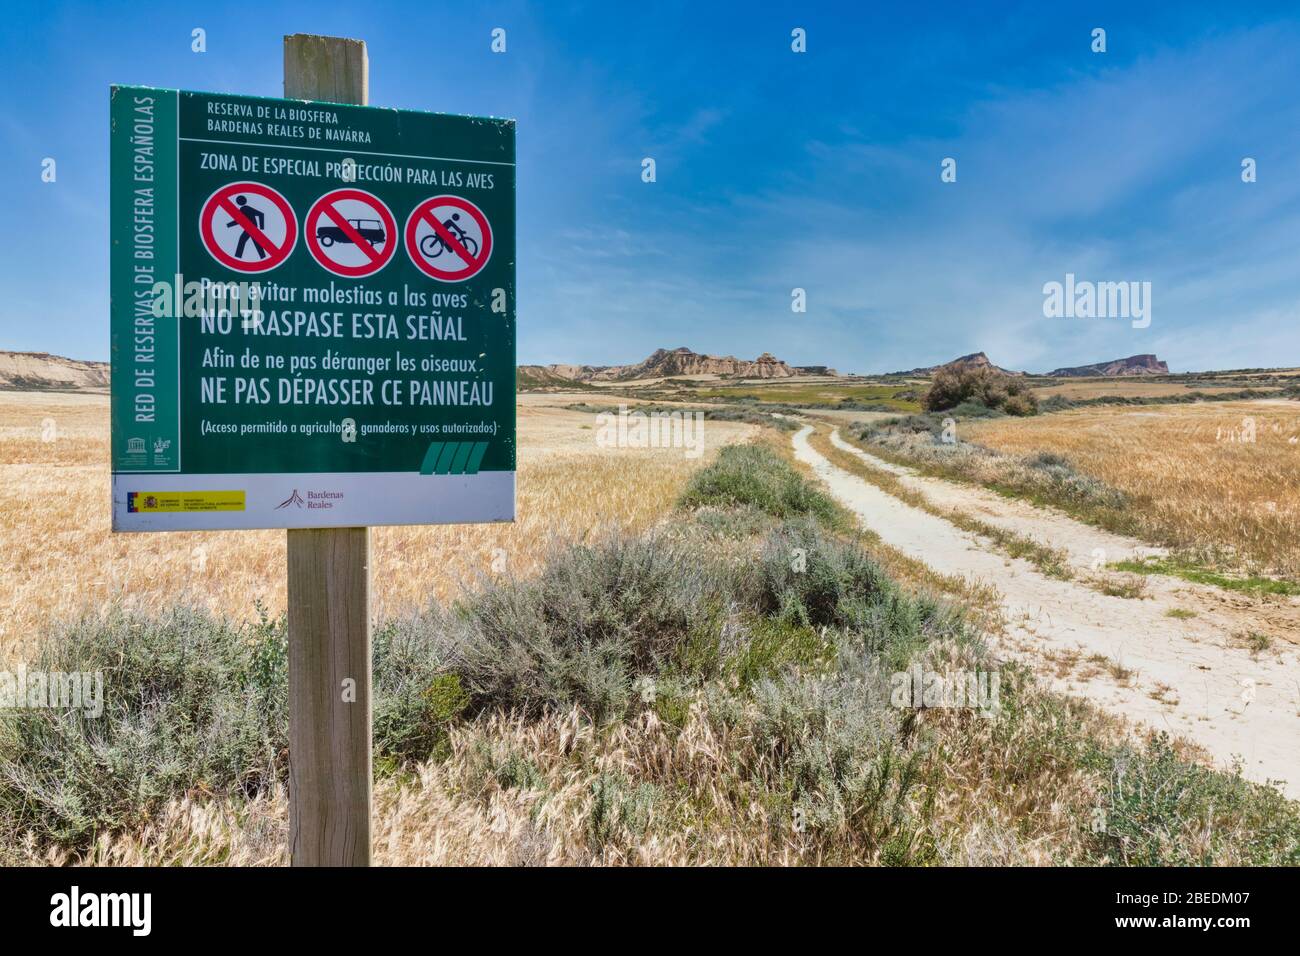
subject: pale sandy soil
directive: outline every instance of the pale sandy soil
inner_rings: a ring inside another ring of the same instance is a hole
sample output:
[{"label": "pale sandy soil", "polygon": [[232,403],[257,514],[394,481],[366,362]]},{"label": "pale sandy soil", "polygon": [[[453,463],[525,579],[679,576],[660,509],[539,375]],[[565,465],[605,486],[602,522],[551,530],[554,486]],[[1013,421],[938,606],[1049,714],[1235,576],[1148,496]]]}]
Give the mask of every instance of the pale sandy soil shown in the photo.
[{"label": "pale sandy soil", "polygon": [[901,412],[880,412],[840,409],[801,409],[801,414],[811,418],[822,419],[840,424],[865,423],[900,417]]},{"label": "pale sandy soil", "polygon": [[[793,436],[796,458],[809,464],[834,494],[887,543],[941,573],[971,578],[995,587],[1002,594],[1003,632],[992,636],[996,650],[1027,663],[1056,689],[1092,700],[1112,713],[1193,740],[1225,767],[1239,759],[1247,778],[1281,780],[1288,795],[1300,797],[1300,654],[1293,645],[1281,644],[1253,654],[1233,638],[1251,622],[1212,588],[1154,581],[1145,599],[1109,597],[1080,580],[1060,580],[1043,575],[1031,562],[998,554],[989,542],[921,509],[909,505],[828,461],[808,443],[809,425]],[[1070,552],[1072,562],[1091,564],[1095,547],[1121,557],[1141,544],[1101,532],[1066,517],[989,496],[936,479],[920,479],[842,441],[835,442],[869,465],[898,474],[937,504],[957,509]],[[1169,610],[1195,610],[1196,617],[1184,620],[1166,616]],[[1289,603],[1265,612],[1286,615]]]}]

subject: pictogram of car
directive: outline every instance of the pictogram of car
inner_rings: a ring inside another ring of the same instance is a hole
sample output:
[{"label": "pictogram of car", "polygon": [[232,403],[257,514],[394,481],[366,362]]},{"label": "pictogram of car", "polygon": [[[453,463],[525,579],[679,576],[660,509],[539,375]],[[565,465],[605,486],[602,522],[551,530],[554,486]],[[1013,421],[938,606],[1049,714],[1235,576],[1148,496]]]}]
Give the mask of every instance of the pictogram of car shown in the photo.
[{"label": "pictogram of car", "polygon": [[[346,220],[362,238],[375,245],[385,243],[385,234],[383,224],[377,219],[358,219]],[[352,243],[353,239],[339,226],[335,225],[319,226],[315,235],[322,246],[329,247],[336,242],[343,243]]]}]

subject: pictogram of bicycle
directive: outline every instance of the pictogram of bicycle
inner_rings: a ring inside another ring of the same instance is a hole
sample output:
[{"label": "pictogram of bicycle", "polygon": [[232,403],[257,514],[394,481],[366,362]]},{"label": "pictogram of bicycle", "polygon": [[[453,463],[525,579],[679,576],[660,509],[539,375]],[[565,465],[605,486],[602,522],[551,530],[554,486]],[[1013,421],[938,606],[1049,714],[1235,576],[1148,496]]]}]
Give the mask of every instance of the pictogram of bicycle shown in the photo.
[{"label": "pictogram of bicycle", "polygon": [[[460,218],[460,212],[452,214],[450,218],[443,221],[442,225],[454,236],[469,254],[471,258],[476,258],[478,254],[478,243],[463,230],[457,223]],[[420,243],[420,250],[427,258],[432,259],[438,257],[445,251],[459,256],[459,252],[448,247],[440,235],[433,233],[425,236]]]}]

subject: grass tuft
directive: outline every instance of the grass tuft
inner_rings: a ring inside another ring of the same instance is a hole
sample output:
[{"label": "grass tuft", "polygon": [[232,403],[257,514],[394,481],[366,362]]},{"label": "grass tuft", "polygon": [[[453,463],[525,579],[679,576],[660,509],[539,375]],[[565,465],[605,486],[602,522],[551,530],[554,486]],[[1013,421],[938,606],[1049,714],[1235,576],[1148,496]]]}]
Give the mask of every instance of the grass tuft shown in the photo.
[{"label": "grass tuft", "polygon": [[1127,560],[1110,564],[1115,569],[1137,574],[1155,574],[1173,576],[1194,583],[1204,584],[1238,592],[1289,596],[1300,595],[1300,583],[1256,575],[1230,576],[1198,566],[1190,562],[1174,559],[1149,559]]},{"label": "grass tuft", "polygon": [[765,445],[732,445],[721,449],[716,462],[693,475],[679,503],[688,508],[707,506],[750,506],[777,518],[810,516],[831,527],[845,527],[847,519],[841,507],[826,494],[809,482],[790,464]]}]

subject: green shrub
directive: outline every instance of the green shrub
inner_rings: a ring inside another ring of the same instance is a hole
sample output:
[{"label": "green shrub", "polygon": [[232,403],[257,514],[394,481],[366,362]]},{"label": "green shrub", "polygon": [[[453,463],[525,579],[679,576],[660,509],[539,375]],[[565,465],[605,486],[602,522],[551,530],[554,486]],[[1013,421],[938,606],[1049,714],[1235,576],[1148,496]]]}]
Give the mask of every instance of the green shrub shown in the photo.
[{"label": "green shrub", "polygon": [[713,505],[705,505],[694,509],[692,516],[696,527],[712,536],[735,541],[748,539],[770,530],[777,522],[772,516],[751,505],[724,507]]},{"label": "green shrub", "polygon": [[922,782],[919,751],[908,752],[901,741],[900,712],[890,706],[885,673],[870,658],[850,658],[838,671],[819,678],[793,674],[759,683],[754,689],[756,710],[750,718],[756,751],[770,755],[770,765],[758,771],[766,777],[764,789],[784,795],[789,804],[774,808],[773,825],[789,833],[793,821],[812,840],[831,849],[846,842],[882,862],[901,865],[924,862],[926,848],[919,835],[919,822],[909,809],[909,801]]},{"label": "green shrub", "polygon": [[999,407],[1008,415],[1022,417],[1036,414],[1037,410],[1036,400],[1029,394],[1008,395]]},{"label": "green shrub", "polygon": [[727,673],[735,675],[741,686],[748,687],[760,680],[776,677],[791,668],[808,673],[823,672],[833,668],[838,656],[838,635],[828,635],[825,629],[818,629],[804,624],[759,617],[744,625],[746,632],[736,651],[728,657],[725,663]]},{"label": "green shrub", "polygon": [[1023,377],[1010,375],[988,367],[942,367],[934,373],[929,387],[922,397],[921,402],[924,409],[930,412],[945,411],[966,403],[978,404],[990,409],[999,409],[1011,415],[1031,415],[1037,413],[1037,401]]},{"label": "green shrub", "polygon": [[949,417],[960,420],[974,418],[978,419],[987,418],[997,418],[1009,413],[1003,410],[985,405],[977,401],[963,401],[954,407],[943,412],[943,417]]},{"label": "green shrub", "polygon": [[439,670],[439,655],[436,647],[432,646],[429,633],[389,625],[378,630],[374,636],[373,734],[375,755],[387,766],[424,758],[443,752],[448,727],[470,705],[470,696],[464,688],[459,674]]},{"label": "green shrub", "polygon": [[[40,842],[82,847],[98,833],[138,827],[165,801],[192,790],[253,796],[288,778],[287,641],[284,618],[243,625],[198,610],[179,609],[158,618],[115,609],[62,626],[45,637],[42,653],[30,668],[54,671],[103,671],[105,712],[96,719],[76,710],[22,710],[0,722],[0,842],[30,831]],[[431,755],[450,721],[469,703],[458,676],[441,670],[442,654],[429,636],[382,629],[376,634],[373,697],[376,763],[381,767]]]},{"label": "green shrub", "polygon": [[846,520],[843,511],[832,499],[809,482],[790,464],[769,448],[761,445],[731,445],[722,448],[716,462],[694,474],[679,502],[685,507],[718,506],[751,506],[777,518],[786,518],[810,515],[831,526],[843,526]]},{"label": "green shrub", "polygon": [[895,667],[907,661],[916,650],[940,636],[964,640],[968,637],[960,612],[928,596],[912,596],[901,590],[860,544],[830,535],[810,522],[788,522],[765,539],[760,555],[761,587],[753,600],[760,613],[780,620],[815,628],[831,627],[851,635],[867,653]]},{"label": "green shrub", "polygon": [[1211,770],[1178,758],[1166,733],[1151,738],[1143,749],[1129,746],[1094,754],[1089,761],[1107,774],[1107,786],[1101,801],[1097,827],[1093,827],[1093,853],[1113,864],[1141,866],[1211,865],[1230,855],[1243,865],[1300,865],[1300,803],[1288,800],[1275,789],[1248,782],[1238,774]]},{"label": "green shrub", "polygon": [[40,839],[62,844],[82,844],[96,832],[138,825],[167,798],[190,789],[241,791],[249,796],[284,776],[287,769],[287,680],[285,635],[281,625],[265,618],[255,627],[240,626],[195,610],[177,610],[157,618],[114,610],[104,615],[83,618],[48,635],[34,668],[58,671],[103,671],[105,712],[96,719],[76,709],[21,711],[0,723],[0,833],[34,832]]},{"label": "green shrub", "polygon": [[648,782],[633,786],[624,774],[613,772],[606,772],[597,777],[592,786],[592,810],[587,822],[588,835],[592,849],[597,852],[608,842],[639,837],[648,830],[654,805],[658,796],[658,789]]},{"label": "green shrub", "polygon": [[[574,547],[555,553],[535,579],[501,581],[448,612],[432,612],[402,625],[431,635],[443,646],[433,655],[460,674],[476,709],[513,709],[531,713],[577,704],[598,720],[615,719],[634,707],[637,680],[670,676],[697,683],[729,670],[755,674],[764,661],[796,665],[834,656],[833,639],[807,633],[827,629],[852,634],[857,644],[884,658],[901,659],[930,639],[963,634],[961,618],[946,606],[902,593],[858,542],[840,539],[807,518],[778,525],[759,542],[757,560],[702,554],[697,545],[664,536],[613,539],[600,545]],[[776,647],[780,639],[788,639],[792,646]]]},{"label": "green shrub", "polygon": [[535,579],[504,579],[447,612],[432,612],[406,626],[433,633],[445,646],[442,656],[455,665],[474,701],[474,708],[517,708],[534,714],[551,707],[578,704],[600,721],[621,715],[631,705],[632,683],[638,676],[657,674],[697,632],[711,627],[730,590],[730,570],[720,561],[701,561],[696,550],[662,536],[615,538],[596,546],[582,545],[556,551]]},{"label": "green shrub", "polygon": [[765,538],[758,566],[761,582],[758,604],[765,614],[807,626],[841,626],[849,623],[845,611],[851,601],[874,605],[888,600],[897,593],[896,587],[880,567],[862,548],[825,534],[816,525],[806,522],[789,522]]}]

